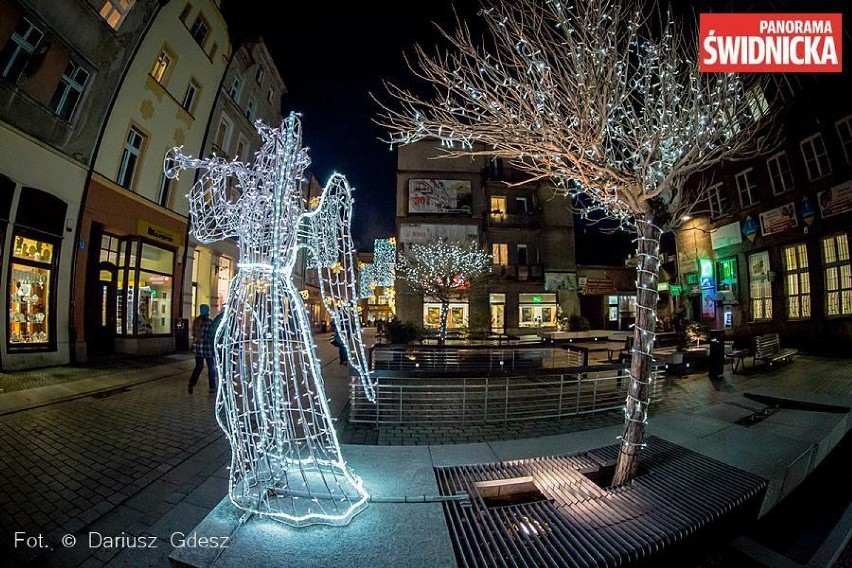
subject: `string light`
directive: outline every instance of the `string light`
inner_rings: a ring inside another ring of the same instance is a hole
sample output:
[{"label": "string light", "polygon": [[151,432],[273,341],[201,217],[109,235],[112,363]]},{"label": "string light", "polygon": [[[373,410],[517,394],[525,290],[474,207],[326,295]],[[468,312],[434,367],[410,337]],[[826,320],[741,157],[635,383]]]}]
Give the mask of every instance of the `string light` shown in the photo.
[{"label": "string light", "polygon": [[441,307],[439,330],[439,339],[442,343],[446,338],[447,320],[450,302],[454,294],[469,286],[471,282],[490,272],[491,255],[480,250],[475,242],[460,243],[448,240],[425,244],[413,243],[408,245],[407,250],[399,256],[397,267],[397,275],[415,291],[427,296],[433,297],[440,301]]},{"label": "string light", "polygon": [[[697,47],[669,14],[646,18],[638,2],[595,0],[565,4],[556,0],[493,0],[481,10],[487,42],[480,43],[463,24],[454,33],[444,32],[449,47],[431,54],[418,45],[408,63],[414,76],[428,83],[429,90],[410,90],[386,82],[391,104],[374,97],[381,109],[376,121],[387,130],[391,146],[438,138],[447,157],[474,156],[501,158],[534,181],[551,182],[555,196],[563,196],[572,210],[589,223],[600,223],[637,233],[637,313],[630,387],[626,402],[622,454],[633,456],[642,443],[643,430],[634,426],[646,423],[656,314],[659,242],[662,231],[674,230],[685,216],[710,211],[709,184],[695,173],[733,159],[747,159],[763,153],[776,142],[776,135],[756,137],[768,108],[758,81],[747,88],[735,74],[699,73]],[[625,471],[620,460],[615,483]]]},{"label": "string light", "polygon": [[302,191],[303,175],[311,160],[303,146],[299,116],[292,112],[276,130],[256,121],[262,144],[251,165],[217,158],[199,159],[186,156],[176,147],[165,156],[165,175],[175,179],[184,168],[204,171],[188,195],[192,233],[201,244],[233,237],[238,238],[240,257],[214,343],[220,382],[216,402],[216,415],[231,444],[232,456],[229,478],[229,498],[236,507],[296,526],[315,524],[342,525],[367,506],[368,495],[361,482],[345,464],[333,425],[303,297],[292,280],[298,250],[306,249],[310,267],[317,269],[321,296],[345,344],[350,364],[358,374],[366,397],[374,401],[375,395],[362,338],[355,289],[355,252],[350,233],[353,194],[344,176],[335,173],[326,185],[320,199],[306,206]]}]

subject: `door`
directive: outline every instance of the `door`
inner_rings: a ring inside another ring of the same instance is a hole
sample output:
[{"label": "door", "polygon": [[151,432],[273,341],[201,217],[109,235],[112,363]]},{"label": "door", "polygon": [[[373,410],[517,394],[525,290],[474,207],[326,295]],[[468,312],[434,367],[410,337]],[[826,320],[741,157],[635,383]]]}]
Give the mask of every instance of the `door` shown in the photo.
[{"label": "door", "polygon": [[116,302],[117,298],[116,285],[117,268],[111,263],[100,263],[98,269],[97,297],[96,302],[98,318],[94,328],[91,348],[96,353],[109,353],[113,351],[116,328]]},{"label": "door", "polygon": [[505,323],[504,316],[505,304],[490,304],[491,320],[491,332],[497,334],[505,334]]}]

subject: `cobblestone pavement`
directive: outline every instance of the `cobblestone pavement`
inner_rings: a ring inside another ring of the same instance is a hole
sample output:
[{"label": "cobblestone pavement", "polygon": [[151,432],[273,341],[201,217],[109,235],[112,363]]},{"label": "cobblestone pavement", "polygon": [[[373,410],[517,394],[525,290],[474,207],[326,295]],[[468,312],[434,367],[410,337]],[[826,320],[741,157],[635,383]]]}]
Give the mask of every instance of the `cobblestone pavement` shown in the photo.
[{"label": "cobblestone pavement", "polygon": [[[8,566],[166,566],[174,546],[180,545],[180,534],[188,534],[227,493],[227,463],[231,452],[213,416],[214,397],[201,389],[191,396],[184,392],[192,361],[187,355],[126,365],[115,363],[110,372],[138,376],[161,374],[164,378],[0,416],[0,553]],[[850,396],[852,360],[830,360],[802,356],[790,366],[710,381],[705,374],[664,380],[663,397],[653,412],[690,411],[779,377],[808,391]],[[546,421],[502,427],[485,425],[448,428],[393,428],[377,430],[353,427],[345,422],[345,411],[339,422],[343,442],[389,444],[436,444],[532,437],[595,428],[621,422],[617,412],[550,423]],[[319,335],[318,344],[328,389],[339,400],[334,408],[342,410],[346,389],[346,367],[337,365],[335,350]],[[76,538],[76,545],[63,547],[65,534]],[[124,538],[111,541],[103,537]]]}]

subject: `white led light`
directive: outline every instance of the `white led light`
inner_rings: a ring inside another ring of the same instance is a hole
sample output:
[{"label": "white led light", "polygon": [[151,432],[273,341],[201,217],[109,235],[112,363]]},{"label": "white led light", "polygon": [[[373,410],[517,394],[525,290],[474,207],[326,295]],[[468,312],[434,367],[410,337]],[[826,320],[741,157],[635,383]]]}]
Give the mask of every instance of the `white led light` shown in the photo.
[{"label": "white led light", "polygon": [[257,121],[256,126],[263,143],[251,165],[217,158],[199,159],[186,156],[176,147],[165,157],[165,174],[175,179],[184,168],[205,170],[188,195],[193,235],[204,244],[236,236],[240,251],[237,274],[232,279],[222,321],[215,336],[215,353],[220,379],[215,414],[232,447],[229,487],[230,500],[239,508],[297,526],[315,524],[344,525],[367,505],[368,495],[361,482],[345,464],[333,425],[307,313],[293,276],[298,250],[306,250],[310,266],[318,271],[321,297],[345,344],[350,365],[358,373],[367,399],[375,399],[357,311],[355,250],[349,233],[353,200],[346,178],[336,173],[325,186],[322,197],[305,204],[301,184],[310,160],[302,143],[300,118],[292,112],[276,130]]}]

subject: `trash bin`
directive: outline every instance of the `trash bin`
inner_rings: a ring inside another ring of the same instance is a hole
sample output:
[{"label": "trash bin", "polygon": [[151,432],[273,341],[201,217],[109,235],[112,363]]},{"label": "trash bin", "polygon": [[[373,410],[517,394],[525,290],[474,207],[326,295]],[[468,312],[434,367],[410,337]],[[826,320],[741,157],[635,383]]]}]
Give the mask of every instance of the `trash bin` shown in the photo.
[{"label": "trash bin", "polygon": [[711,380],[715,380],[719,379],[723,376],[724,370],[725,349],[724,344],[724,329],[714,329],[709,332],[709,341],[710,347],[708,365],[708,375]]},{"label": "trash bin", "polygon": [[177,351],[188,351],[190,347],[189,344],[189,320],[185,318],[179,318],[176,323],[175,330],[175,347]]}]

